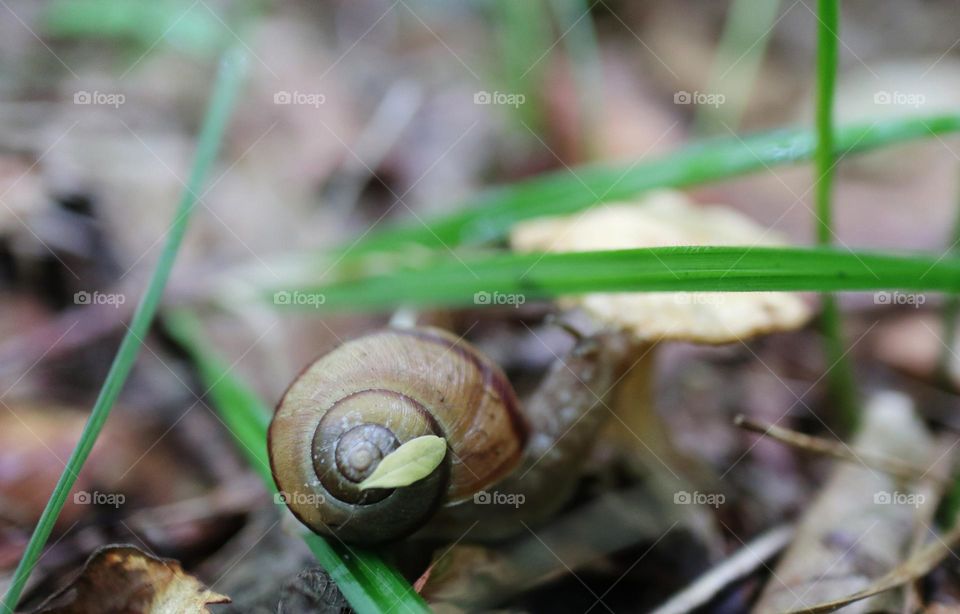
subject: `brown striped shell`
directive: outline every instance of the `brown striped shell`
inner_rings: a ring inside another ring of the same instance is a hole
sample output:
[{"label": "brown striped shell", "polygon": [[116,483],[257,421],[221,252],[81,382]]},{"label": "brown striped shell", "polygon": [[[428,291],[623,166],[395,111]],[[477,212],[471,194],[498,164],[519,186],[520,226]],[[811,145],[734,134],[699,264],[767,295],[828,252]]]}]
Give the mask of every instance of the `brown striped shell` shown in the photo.
[{"label": "brown striped shell", "polygon": [[[494,484],[517,466],[524,448],[527,430],[513,391],[503,372],[472,345],[442,330],[422,327],[407,329],[386,329],[349,341],[312,363],[291,385],[277,408],[268,436],[271,467],[281,497],[299,519],[316,532],[334,535],[347,542],[374,543],[400,539],[424,525],[439,505],[457,503]],[[356,485],[373,472],[380,459],[406,441],[429,433],[445,438],[449,449],[443,462],[427,477],[405,488],[359,490]]]}]

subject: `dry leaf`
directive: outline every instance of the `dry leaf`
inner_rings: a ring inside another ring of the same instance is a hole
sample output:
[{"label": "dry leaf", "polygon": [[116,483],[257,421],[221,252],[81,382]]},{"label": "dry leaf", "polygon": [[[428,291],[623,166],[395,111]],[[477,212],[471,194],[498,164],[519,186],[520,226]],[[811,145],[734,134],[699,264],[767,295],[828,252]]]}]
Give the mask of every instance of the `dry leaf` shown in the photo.
[{"label": "dry leaf", "polygon": [[[866,592],[877,583],[891,580],[886,574],[906,558],[916,517],[926,506],[935,507],[936,501],[928,500],[915,483],[904,483],[862,462],[846,462],[838,466],[813,503],[807,507],[794,540],[779,562],[753,611],[760,614],[798,610],[853,595],[864,599],[880,591]],[[931,466],[939,454],[926,427],[917,416],[909,399],[897,393],[879,394],[865,409],[863,425],[850,447],[873,456],[895,457],[913,466]],[[881,595],[851,606],[850,612],[866,612],[898,607],[896,595]]]},{"label": "dry leaf", "polygon": [[956,525],[949,533],[927,545],[913,556],[865,588],[851,595],[838,599],[818,604],[809,608],[796,610],[791,614],[814,614],[834,611],[849,604],[862,600],[914,581],[926,575],[951,553],[951,549],[960,539],[960,525]]},{"label": "dry leaf", "polygon": [[101,614],[133,612],[151,614],[195,614],[209,613],[208,604],[230,603],[229,597],[211,591],[191,575],[185,574],[178,561],[156,558],[130,545],[111,545],[99,549],[92,554],[77,577],[66,587],[53,595],[37,610],[36,614]]}]

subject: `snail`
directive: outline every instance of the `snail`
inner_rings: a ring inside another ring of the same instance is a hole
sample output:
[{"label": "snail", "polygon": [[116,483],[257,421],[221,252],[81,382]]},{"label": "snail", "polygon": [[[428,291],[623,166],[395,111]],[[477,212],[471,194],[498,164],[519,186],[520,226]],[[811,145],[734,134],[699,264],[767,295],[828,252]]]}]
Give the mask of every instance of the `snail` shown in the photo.
[{"label": "snail", "polygon": [[[561,507],[572,492],[584,457],[607,411],[601,404],[622,373],[631,351],[623,335],[599,335],[580,339],[568,357],[555,363],[524,409],[503,371],[471,344],[437,327],[386,328],[346,342],[309,365],[292,383],[278,405],[268,435],[269,457],[276,485],[293,514],[313,531],[350,543],[377,544],[399,540],[411,535],[437,537],[454,536],[479,518],[477,536],[500,537]],[[428,476],[405,487],[361,489],[360,483],[371,475],[381,460],[407,441],[426,435],[444,437],[448,448],[442,461]],[[474,496],[494,487],[498,493],[523,495],[524,507],[482,506],[483,500]]]}]

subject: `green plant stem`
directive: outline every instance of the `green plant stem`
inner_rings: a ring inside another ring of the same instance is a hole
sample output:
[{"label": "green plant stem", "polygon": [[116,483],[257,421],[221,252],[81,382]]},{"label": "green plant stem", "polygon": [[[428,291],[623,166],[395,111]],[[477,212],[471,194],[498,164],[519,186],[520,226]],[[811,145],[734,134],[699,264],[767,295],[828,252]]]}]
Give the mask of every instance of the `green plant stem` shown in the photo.
[{"label": "green plant stem", "polygon": [[[569,214],[605,202],[628,199],[656,188],[678,188],[736,177],[748,173],[812,159],[817,145],[817,134],[808,130],[787,129],[749,136],[705,140],[655,160],[619,166],[600,164],[558,171],[509,185],[487,189],[471,200],[452,207],[454,213],[420,223],[401,224],[371,232],[359,240],[345,243],[335,254],[349,260],[374,252],[392,251],[413,245],[439,248],[481,244],[503,239],[517,222],[536,217]],[[941,115],[838,127],[834,140],[834,155],[845,155],[863,152],[898,143],[960,131],[960,114]]]},{"label": "green plant stem", "polygon": [[818,0],[818,35],[816,120],[817,140],[815,163],[816,172],[815,195],[817,218],[817,242],[822,245],[830,244],[832,240],[832,194],[835,160],[833,121],[833,105],[838,57],[839,23],[839,11],[838,0]]},{"label": "green plant stem", "polygon": [[224,55],[204,122],[192,170],[160,257],[123,339],[76,447],[70,457],[62,474],[15,571],[12,582],[2,602],[2,612],[14,612],[28,578],[35,565],[71,490],[131,370],[139,350],[142,338],[146,336],[168,279],[188,222],[207,174],[217,156],[224,132],[240,87],[245,59],[241,51],[233,48]]},{"label": "green plant stem", "polygon": [[[838,0],[818,0],[818,29],[816,127],[818,136],[815,162],[816,174],[815,193],[817,224],[817,242],[821,245],[832,244],[833,226],[832,196],[835,161],[833,118],[833,102],[835,91],[838,57],[840,18]],[[855,430],[859,421],[859,395],[851,362],[846,359],[840,311],[834,295],[824,295],[822,303],[822,326],[825,339],[825,354],[827,358],[828,380],[831,393],[847,432]]]},{"label": "green plant stem", "polygon": [[[277,492],[270,468],[266,443],[270,411],[256,393],[243,382],[230,374],[230,367],[211,350],[202,333],[202,328],[197,318],[187,311],[177,310],[165,318],[166,328],[174,339],[185,349],[193,361],[201,380],[208,390],[213,406],[238,444],[240,449],[271,492]],[[376,554],[359,548],[348,548],[344,545],[331,543],[304,528],[299,533],[325,570],[329,573],[353,608],[361,614],[385,612],[412,613],[428,612],[429,608],[403,577]]]},{"label": "green plant stem", "polygon": [[[960,258],[939,258],[929,255],[895,255],[821,247],[816,248],[730,247],[671,247],[592,252],[535,254],[500,254],[454,260],[437,255],[434,261],[417,269],[402,269],[389,273],[323,285],[264,289],[264,299],[295,307],[325,310],[395,309],[400,306],[484,304],[473,295],[480,292],[522,296],[526,301],[593,292],[659,292],[843,291],[890,290],[954,292],[960,290]],[[322,300],[308,301],[294,300],[276,302],[274,291],[322,294]]]}]

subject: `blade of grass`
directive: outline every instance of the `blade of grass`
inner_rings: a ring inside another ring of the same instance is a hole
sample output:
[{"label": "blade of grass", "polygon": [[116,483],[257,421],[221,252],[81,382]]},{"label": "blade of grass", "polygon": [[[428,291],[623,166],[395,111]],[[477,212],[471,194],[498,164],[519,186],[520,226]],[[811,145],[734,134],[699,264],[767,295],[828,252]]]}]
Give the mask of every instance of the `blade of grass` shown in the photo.
[{"label": "blade of grass", "polygon": [[817,216],[817,239],[819,244],[830,244],[832,240],[832,214],[831,197],[833,182],[833,168],[835,164],[835,152],[833,142],[833,105],[838,57],[839,25],[839,8],[837,0],[818,0],[818,34],[816,112],[817,143],[815,161],[817,180],[815,187],[815,196]]},{"label": "blade of grass", "polygon": [[147,333],[156,311],[196,201],[209,170],[216,159],[225,129],[241,85],[245,57],[239,49],[233,49],[224,54],[202,128],[191,173],[159,259],[123,339],[76,447],[73,451],[17,567],[10,586],[2,602],[2,612],[13,612],[31,571],[35,565],[82,467],[88,456],[128,376],[139,351],[141,340]]},{"label": "blade of grass", "polygon": [[[599,203],[631,198],[651,189],[688,186],[725,179],[772,167],[812,159],[817,141],[816,135],[808,130],[790,129],[739,138],[709,139],[659,159],[620,166],[595,165],[554,172],[514,184],[492,188],[458,207],[458,211],[421,224],[399,225],[370,233],[358,240],[344,245],[338,252],[345,257],[392,250],[413,244],[436,248],[480,244],[504,238],[514,224],[525,219],[576,212]],[[834,155],[844,155],[868,151],[897,143],[960,131],[960,113],[839,127],[834,135]]]},{"label": "blade of grass", "polygon": [[161,42],[198,56],[212,57],[225,46],[226,32],[213,13],[184,0],[154,0],[119,2],[111,0],[57,0],[45,8],[44,30],[51,36],[70,38],[120,39],[135,42],[138,54],[150,50]]},{"label": "blade of grass", "polygon": [[739,127],[764,56],[768,40],[780,7],[780,0],[733,0],[726,19],[716,53],[707,90],[710,94],[720,94],[724,96],[723,102],[717,106],[703,105],[697,107],[695,123],[698,133],[707,134],[718,131],[725,125],[734,131]]},{"label": "blade of grass", "polygon": [[549,4],[560,31],[567,58],[570,62],[577,91],[580,139],[583,145],[586,159],[592,158],[596,148],[593,140],[597,133],[595,127],[603,107],[603,66],[592,15],[591,0],[549,0]]},{"label": "blade of grass", "polygon": [[929,255],[894,255],[861,251],[853,252],[831,248],[672,247],[593,252],[537,254],[501,254],[467,259],[462,262],[443,259],[417,269],[328,284],[264,292],[264,297],[276,305],[325,310],[389,309],[418,305],[494,304],[493,294],[521,296],[527,300],[590,292],[684,291],[856,291],[890,289],[917,291],[957,291],[960,287],[960,258],[941,258]]},{"label": "blade of grass", "polygon": [[[271,472],[266,445],[270,411],[254,392],[240,380],[231,375],[229,366],[211,351],[208,344],[203,338],[201,326],[197,318],[185,311],[176,311],[165,319],[166,328],[191,357],[216,409],[252,466],[272,492],[277,492]],[[301,535],[320,563],[336,583],[353,608],[361,614],[379,612],[428,612],[429,608],[400,574],[375,554],[358,548],[348,548],[341,544],[332,544],[323,538],[304,529]]]},{"label": "blade of grass", "polygon": [[203,340],[201,327],[198,320],[186,311],[180,310],[162,317],[165,329],[189,355],[206,390],[205,396],[209,396],[215,408],[252,467],[268,486],[272,488],[273,480],[267,452],[267,434],[271,412],[260,400],[254,391],[230,375],[230,367],[217,356],[205,349],[208,345]]},{"label": "blade of grass", "polygon": [[[817,216],[817,240],[820,245],[830,245],[833,241],[832,221],[833,217],[831,200],[836,159],[834,146],[833,105],[838,57],[840,17],[838,0],[818,0],[818,31],[816,125],[818,137],[815,163],[817,180],[814,187]],[[831,395],[837,406],[840,417],[847,432],[853,432],[859,421],[859,395],[852,366],[846,358],[840,311],[835,297],[829,294],[822,297],[822,324],[828,368],[827,378]]]},{"label": "blade of grass", "polygon": [[546,56],[552,47],[549,38],[549,20],[543,0],[528,0],[521,2],[514,0],[496,0],[493,4],[494,29],[500,46],[500,56],[503,75],[502,82],[508,94],[523,96],[523,102],[506,108],[512,112],[518,122],[537,134],[541,133],[546,115],[544,107],[544,73],[546,66]]}]

